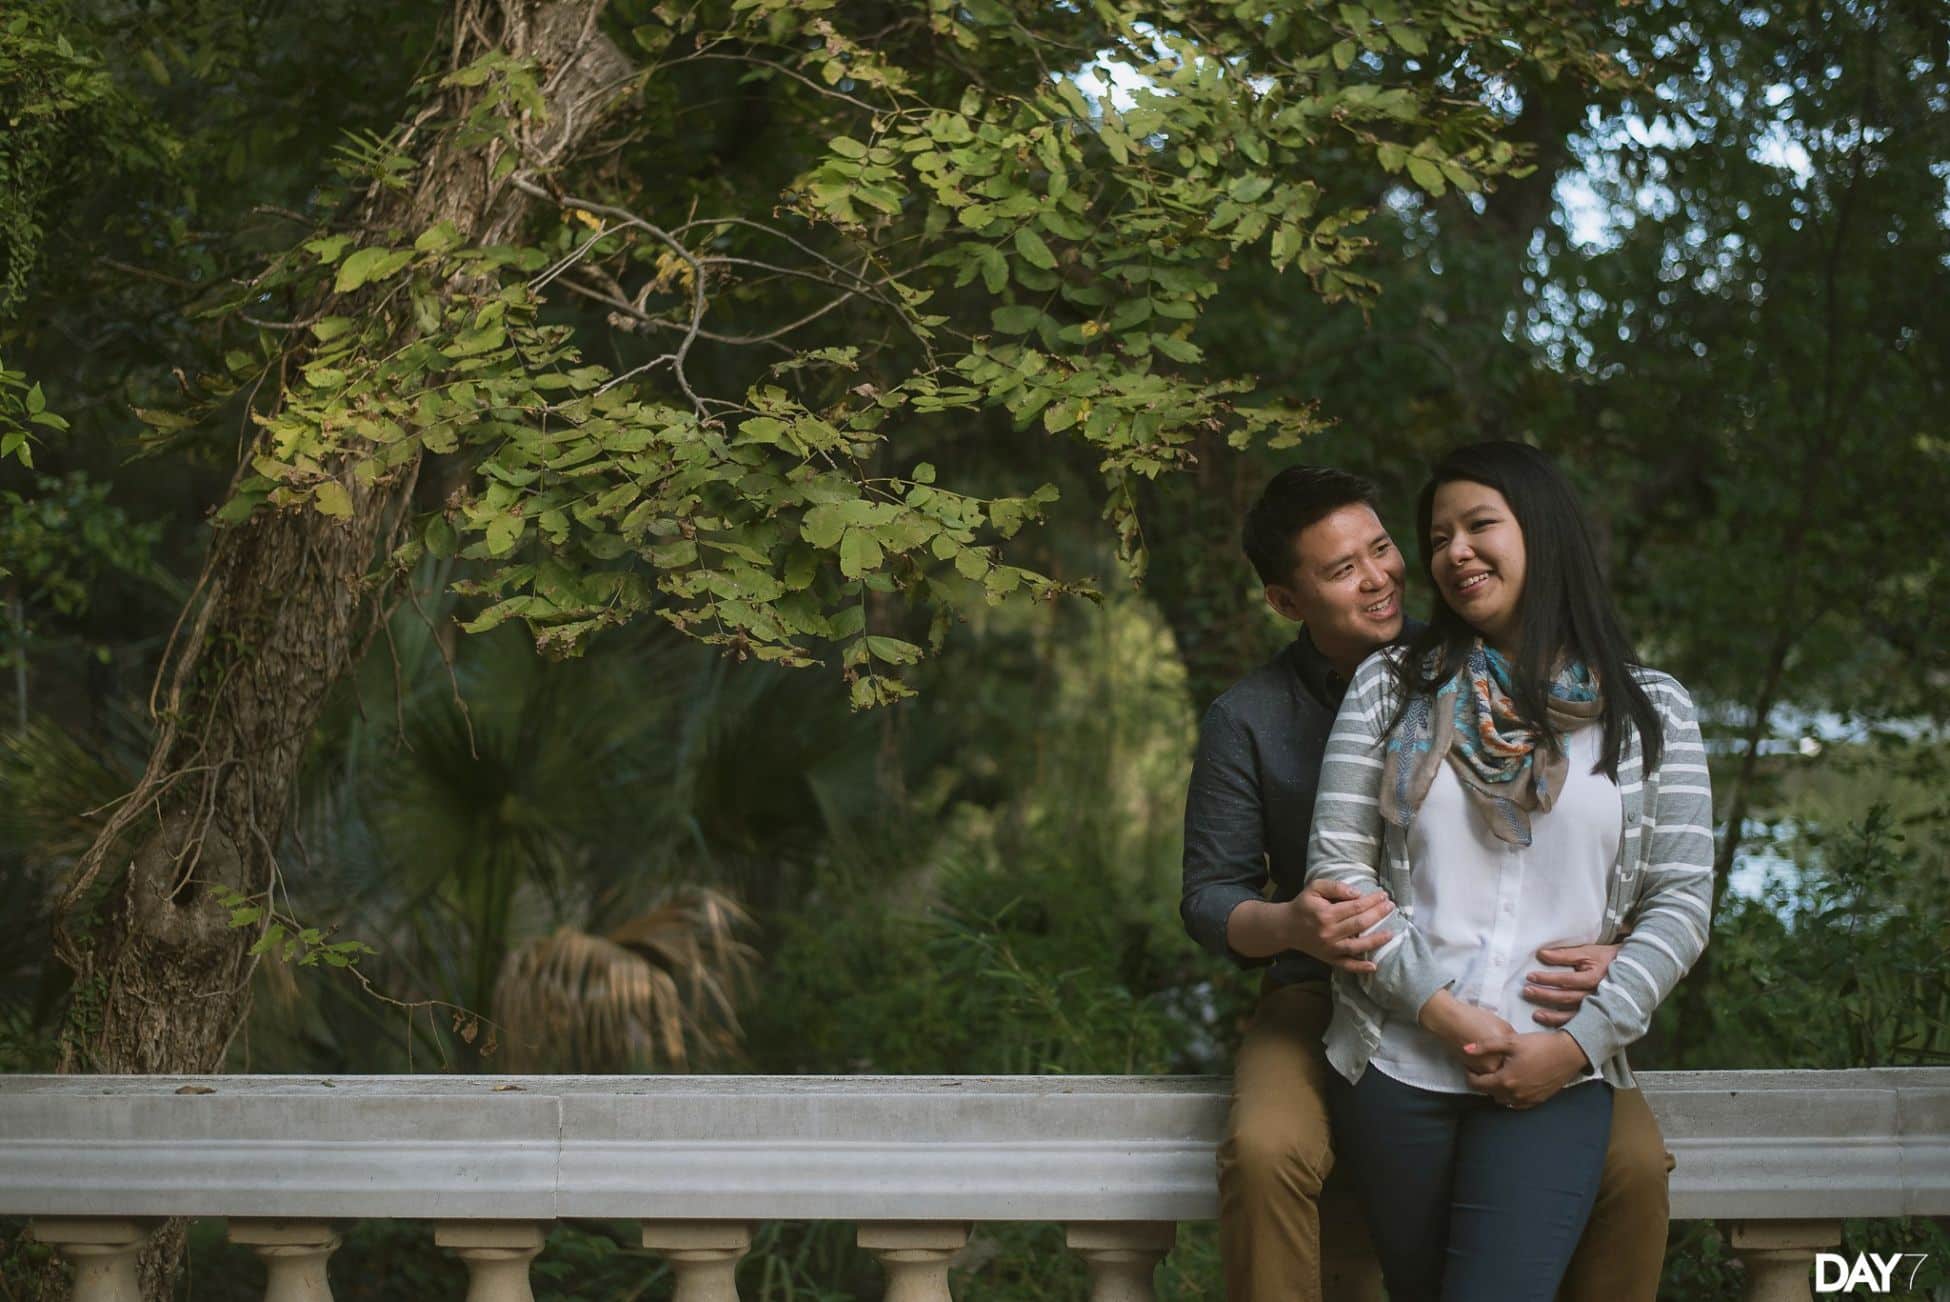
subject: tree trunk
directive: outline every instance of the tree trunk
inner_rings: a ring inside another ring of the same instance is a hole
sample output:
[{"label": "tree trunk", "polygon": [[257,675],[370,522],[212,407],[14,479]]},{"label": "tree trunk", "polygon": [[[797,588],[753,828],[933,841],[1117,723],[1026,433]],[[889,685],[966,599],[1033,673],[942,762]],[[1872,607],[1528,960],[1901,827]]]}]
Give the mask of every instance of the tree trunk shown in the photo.
[{"label": "tree trunk", "polygon": [[1197,460],[1190,473],[1169,476],[1148,486],[1141,515],[1151,556],[1144,586],[1167,625],[1186,670],[1188,695],[1198,714],[1225,689],[1276,650],[1280,640],[1258,600],[1259,582],[1241,549],[1240,530],[1258,487],[1250,460],[1229,448],[1221,435],[1203,432],[1193,444]]},{"label": "tree trunk", "polygon": [[[260,512],[243,524],[219,530],[159,681],[168,685],[147,770],[77,866],[57,905],[56,948],[75,974],[71,1014],[63,1039],[62,1070],[124,1073],[196,1073],[217,1070],[248,1008],[253,946],[263,925],[234,927],[217,898],[225,888],[265,900],[279,875],[277,850],[301,764],[328,692],[354,661],[381,610],[366,575],[409,514],[417,461],[362,484],[344,461],[335,468],[352,502],[350,517],[333,519],[309,508]],[[491,172],[506,143],[463,142],[452,129],[482,92],[478,87],[442,90],[408,127],[401,147],[419,162],[414,187],[369,192],[360,215],[366,229],[414,234],[446,219],[473,244],[510,243],[533,202],[513,183],[537,177],[571,156],[629,73],[629,62],[595,29],[602,0],[540,5],[521,0],[460,0],[454,11],[452,68],[498,48],[535,64],[549,113],[517,124],[519,166],[500,181]],[[164,1298],[182,1250],[179,1226],[160,1232],[144,1262],[145,1296]]]}]

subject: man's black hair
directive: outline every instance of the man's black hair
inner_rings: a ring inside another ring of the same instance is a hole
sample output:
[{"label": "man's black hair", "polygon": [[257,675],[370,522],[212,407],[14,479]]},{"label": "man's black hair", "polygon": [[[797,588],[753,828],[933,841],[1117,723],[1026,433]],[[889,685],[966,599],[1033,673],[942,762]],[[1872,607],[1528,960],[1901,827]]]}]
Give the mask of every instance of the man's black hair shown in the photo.
[{"label": "man's black hair", "polygon": [[1377,495],[1375,484],[1360,475],[1329,467],[1298,465],[1282,470],[1268,482],[1247,515],[1242,532],[1242,547],[1264,585],[1288,585],[1297,562],[1293,542],[1296,534],[1342,507],[1359,504],[1374,508]]}]

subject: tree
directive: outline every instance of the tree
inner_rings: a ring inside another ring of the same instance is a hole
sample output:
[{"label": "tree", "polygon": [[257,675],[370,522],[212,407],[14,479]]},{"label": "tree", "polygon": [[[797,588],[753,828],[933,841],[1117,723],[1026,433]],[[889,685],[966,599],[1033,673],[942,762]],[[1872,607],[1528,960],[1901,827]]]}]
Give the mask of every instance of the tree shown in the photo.
[{"label": "tree", "polygon": [[[826,7],[767,0],[689,6],[458,0],[394,129],[349,137],[331,179],[310,178],[296,240],[215,239],[231,277],[163,275],[197,296],[174,398],[143,406],[152,456],[212,454],[222,424],[240,423],[243,447],[203,569],[168,650],[149,765],[65,884],[57,941],[77,980],[66,1063],[94,1070],[199,1071],[219,1066],[245,1003],[277,882],[282,831],[308,739],[327,698],[422,555],[457,555],[475,569],[464,590],[487,601],[470,630],[521,619],[545,649],[571,655],[594,633],[649,611],[728,654],[805,667],[830,646],[858,706],[907,695],[901,675],[967,609],[1088,589],[1005,561],[1002,546],[1055,499],[1015,469],[1001,490],[951,482],[916,454],[1041,426],[1096,464],[1104,506],[1134,573],[1144,564],[1137,486],[1189,462],[1196,439],[1291,441],[1313,427],[1305,408],[1254,400],[1251,378],[1210,368],[1189,336],[1235,256],[1295,269],[1327,300],[1364,298],[1362,208],[1309,178],[1316,159],[1348,155],[1432,189],[1481,187],[1516,161],[1481,95],[1513,56],[1605,73],[1568,4],[1386,3],[1295,13],[1280,5]],[[724,94],[737,106],[727,133],[686,132],[693,98]],[[1095,63],[1137,83],[1128,96],[1085,97],[1072,74]],[[113,47],[118,28],[75,17],[55,53]],[[1387,50],[1449,70],[1447,78],[1399,77]],[[5,39],[45,55],[46,11]],[[905,598],[928,617],[928,634],[908,633]]]},{"label": "tree", "polygon": [[[1592,182],[1613,215],[1605,238],[1575,250],[1560,236],[1549,251],[1551,307],[1534,318],[1545,345],[1589,379],[1566,393],[1569,421],[1587,430],[1588,463],[1612,485],[1620,582],[1658,656],[1718,710],[1737,748],[1718,785],[1723,823],[1714,866],[1717,906],[1765,794],[1783,708],[1871,725],[1944,718],[1943,565],[1914,529],[1950,491],[1950,465],[1930,431],[1946,390],[1943,309],[1931,287],[1950,248],[1940,176],[1950,139],[1939,105],[1950,84],[1943,14],[1914,6],[1866,3],[1818,19],[1793,5],[1689,15],[1676,43],[1645,70],[1651,88],[1601,131]],[[1677,1052],[1697,1050],[1708,1031],[1713,947],[1681,991]]]}]

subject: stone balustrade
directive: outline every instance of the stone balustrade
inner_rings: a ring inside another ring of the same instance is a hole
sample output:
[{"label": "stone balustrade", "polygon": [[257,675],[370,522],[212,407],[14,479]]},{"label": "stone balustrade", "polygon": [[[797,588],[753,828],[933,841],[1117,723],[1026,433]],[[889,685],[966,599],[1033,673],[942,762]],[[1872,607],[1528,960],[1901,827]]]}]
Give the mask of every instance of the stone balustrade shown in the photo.
[{"label": "stone balustrade", "polygon": [[[335,1077],[14,1077],[0,1077],[0,1215],[30,1216],[36,1234],[73,1263],[77,1302],[126,1302],[137,1297],[135,1259],[147,1229],[162,1217],[218,1217],[266,1263],[266,1302],[328,1302],[327,1264],[343,1221],[379,1217],[429,1222],[433,1243],[467,1263],[470,1302],[529,1302],[528,1270],[558,1218],[640,1220],[643,1243],[672,1264],[679,1302],[736,1302],[735,1270],[760,1220],[848,1220],[885,1269],[887,1302],[947,1302],[949,1267],[978,1222],[1059,1222],[1091,1273],[1091,1302],[1143,1302],[1179,1224],[1216,1215],[1213,1150],[1225,1116],[1227,1081],[1214,1078]],[[1950,1214],[1950,1069],[1644,1074],[1642,1081],[1678,1163],[1671,1182],[1673,1217],[1721,1219],[1748,1271],[1750,1299],[1809,1299],[1813,1253],[1839,1244],[1842,1218]],[[1332,1294],[1350,1302],[1380,1297],[1371,1271],[1329,1259]]]}]

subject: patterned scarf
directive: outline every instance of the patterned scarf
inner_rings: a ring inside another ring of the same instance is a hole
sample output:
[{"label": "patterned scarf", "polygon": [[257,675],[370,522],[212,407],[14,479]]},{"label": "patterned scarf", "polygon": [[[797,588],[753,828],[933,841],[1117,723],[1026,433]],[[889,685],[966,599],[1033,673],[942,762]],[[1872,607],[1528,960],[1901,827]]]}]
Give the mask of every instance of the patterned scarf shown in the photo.
[{"label": "patterned scarf", "polygon": [[[1471,805],[1483,816],[1493,834],[1508,845],[1531,845],[1530,812],[1547,812],[1564,785],[1568,763],[1561,747],[1547,744],[1520,719],[1512,697],[1511,669],[1504,657],[1477,639],[1462,669],[1431,696],[1419,695],[1409,701],[1400,724],[1386,742],[1380,806],[1383,817],[1406,831],[1410,826],[1445,758],[1455,772]],[[1549,725],[1560,734],[1592,724],[1602,715],[1600,688],[1584,664],[1570,661],[1552,681],[1547,690]]]}]

